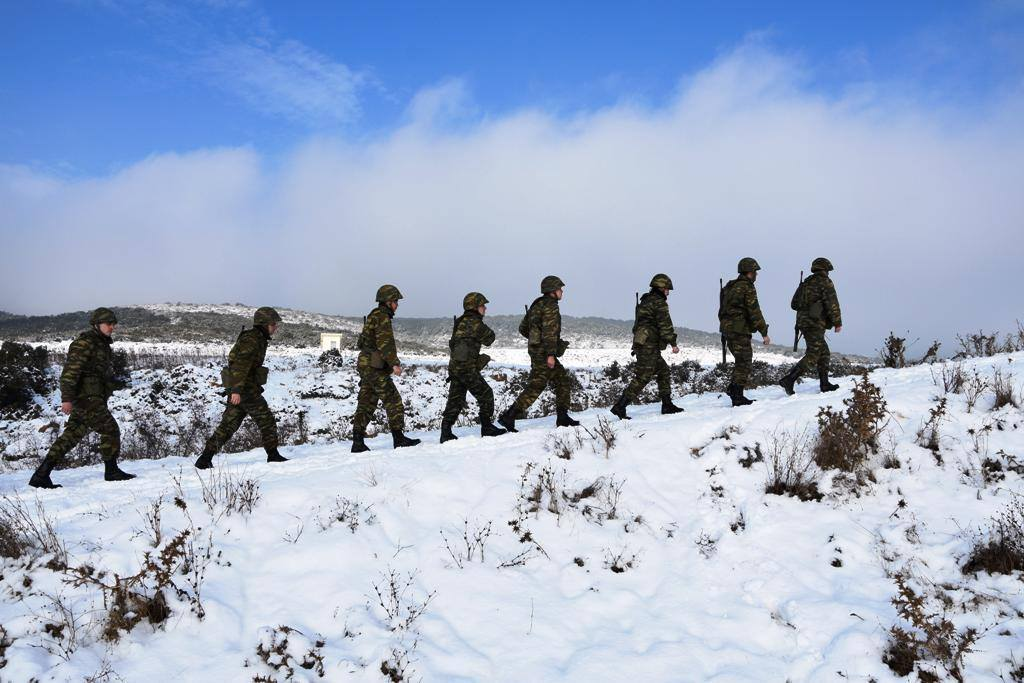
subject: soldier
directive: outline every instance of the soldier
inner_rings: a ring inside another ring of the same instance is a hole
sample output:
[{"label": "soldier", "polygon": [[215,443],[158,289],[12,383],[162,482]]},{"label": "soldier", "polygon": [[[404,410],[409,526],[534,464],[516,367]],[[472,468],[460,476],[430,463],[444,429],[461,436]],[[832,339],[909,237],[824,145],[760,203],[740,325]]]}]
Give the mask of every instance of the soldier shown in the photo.
[{"label": "soldier", "polygon": [[514,403],[499,418],[499,423],[509,431],[515,432],[515,419],[526,417],[526,412],[548,385],[555,391],[556,405],[556,426],[576,426],[580,423],[567,415],[570,403],[570,384],[568,374],[558,360],[568,347],[568,343],[561,339],[561,319],[559,303],[563,296],[564,282],[556,276],[550,275],[543,278],[541,285],[541,295],[531,304],[520,326],[520,333],[528,338],[528,351],[531,361],[531,368],[526,387]]},{"label": "soldier", "polygon": [[629,419],[625,408],[636,399],[650,380],[656,376],[658,389],[662,404],[661,414],[675,414],[684,410],[672,403],[669,366],[660,353],[667,346],[672,346],[672,353],[678,353],[677,336],[671,319],[667,299],[673,287],[672,281],[667,275],[659,273],[652,278],[649,292],[642,297],[636,307],[633,330],[632,355],[636,356],[636,369],[633,379],[610,411],[621,419]]},{"label": "soldier", "polygon": [[261,307],[254,312],[252,328],[241,331],[229,354],[227,367],[222,372],[222,381],[228,400],[220,423],[206,442],[203,452],[194,464],[197,469],[208,469],[212,467],[212,458],[238,429],[247,415],[254,420],[259,429],[268,462],[284,462],[288,460],[278,452],[278,436],[275,418],[262,393],[268,377],[268,369],[263,365],[270,340],[277,330],[282,320],[277,311],[270,307]]},{"label": "soldier", "polygon": [[827,258],[820,257],[813,260],[811,268],[812,274],[803,281],[794,294],[790,305],[797,313],[797,325],[807,344],[807,353],[779,382],[789,396],[794,394],[794,383],[804,372],[813,367],[817,368],[821,391],[826,392],[838,389],[838,385],[829,382],[828,374],[830,359],[830,351],[824,336],[827,329],[832,328],[840,334],[842,326],[841,311],[834,285],[828,274],[835,268]]},{"label": "soldier", "polygon": [[448,370],[450,384],[449,395],[443,414],[440,439],[441,443],[458,438],[451,431],[466,402],[466,391],[470,392],[477,401],[479,409],[479,421],[482,437],[499,436],[507,432],[493,424],[494,403],[493,392],[480,373],[490,360],[489,356],[480,353],[481,345],[491,346],[495,339],[495,332],[483,322],[488,301],[482,293],[470,292],[463,299],[463,315],[455,320],[452,336],[449,343],[451,354]]},{"label": "soldier", "polygon": [[365,444],[365,430],[379,402],[383,401],[392,435],[395,448],[418,445],[421,441],[404,436],[404,409],[401,398],[390,375],[400,376],[402,371],[399,359],[391,321],[399,305],[398,301],[403,298],[397,287],[386,283],[378,289],[376,296],[377,306],[366,318],[358,343],[360,353],[357,362],[360,384],[356,411],[352,419],[353,431],[353,444],[351,452],[358,453],[370,450]]},{"label": "soldier", "polygon": [[43,461],[30,478],[29,486],[50,489],[61,486],[52,482],[50,475],[55,466],[61,462],[65,455],[92,430],[100,435],[100,450],[104,463],[104,480],[109,481],[131,480],[135,475],[124,472],[117,465],[120,448],[120,433],[118,425],[108,408],[107,402],[113,391],[111,336],[117,324],[117,318],[109,308],[96,308],[90,317],[90,329],[81,333],[69,347],[66,361],[60,377],[61,411],[69,417],[64,431],[49,449]]},{"label": "soldier", "polygon": [[756,260],[746,256],[740,260],[737,267],[739,275],[736,279],[726,284],[722,292],[719,311],[720,331],[725,337],[730,351],[734,357],[734,366],[728,393],[734,407],[749,405],[754,401],[744,396],[743,392],[749,378],[752,362],[752,354],[751,338],[755,331],[761,334],[764,346],[770,344],[768,328],[759,306],[755,284],[760,267]]}]

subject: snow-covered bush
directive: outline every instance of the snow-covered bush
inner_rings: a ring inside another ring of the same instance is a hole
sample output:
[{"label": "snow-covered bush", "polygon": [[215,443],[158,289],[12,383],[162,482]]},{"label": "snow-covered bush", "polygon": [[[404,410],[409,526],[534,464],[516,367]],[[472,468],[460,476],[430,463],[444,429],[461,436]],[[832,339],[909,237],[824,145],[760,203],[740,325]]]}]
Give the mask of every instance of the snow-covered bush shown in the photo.
[{"label": "snow-covered bush", "polygon": [[783,496],[793,496],[803,501],[820,501],[823,496],[818,489],[819,472],[810,453],[809,438],[806,432],[794,433],[779,430],[766,434],[764,460],[768,475],[765,485],[765,493]]},{"label": "snow-covered bush", "polygon": [[974,535],[971,550],[963,567],[963,572],[972,574],[982,571],[992,574],[1010,574],[1024,570],[1024,498],[1018,497],[992,519],[987,529]]},{"label": "snow-covered bush", "polygon": [[49,556],[47,566],[53,569],[60,569],[66,566],[68,557],[67,549],[63,540],[57,532],[54,520],[47,514],[41,501],[37,498],[32,508],[16,494],[4,494],[0,499],[0,557],[19,558],[27,554],[36,558]]},{"label": "snow-covered bush", "polygon": [[319,634],[312,640],[297,629],[283,625],[274,628],[264,626],[259,630],[255,662],[246,661],[244,666],[253,668],[257,670],[252,679],[253,683],[287,683],[308,679],[302,672],[307,672],[318,678],[323,678],[325,673],[323,648],[326,644],[325,639]]},{"label": "snow-covered bush", "polygon": [[891,368],[902,368],[906,366],[905,351],[906,353],[906,338],[896,337],[892,331],[884,341],[882,348],[879,353],[880,358],[884,367]]},{"label": "snow-covered bush", "polygon": [[830,405],[820,408],[818,414],[818,434],[812,446],[815,461],[822,469],[837,469],[848,472],[854,471],[862,466],[870,455],[878,452],[879,438],[887,419],[887,404],[879,387],[870,382],[866,371],[855,384],[851,396],[843,401],[846,410],[836,411]]}]

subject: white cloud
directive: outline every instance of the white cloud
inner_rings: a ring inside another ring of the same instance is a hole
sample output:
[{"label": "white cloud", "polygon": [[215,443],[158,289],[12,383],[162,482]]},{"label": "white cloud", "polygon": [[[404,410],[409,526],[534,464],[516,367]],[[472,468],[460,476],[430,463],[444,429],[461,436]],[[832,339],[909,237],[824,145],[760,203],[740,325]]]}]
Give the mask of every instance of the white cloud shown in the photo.
[{"label": "white cloud", "polygon": [[411,105],[410,123],[377,140],[356,144],[330,138],[313,138],[278,164],[267,164],[252,150],[223,150],[150,158],[112,177],[60,183],[19,168],[0,173],[0,229],[11,249],[0,274],[0,308],[19,311],[65,310],[109,303],[179,300],[268,302],[334,312],[361,313],[382,281],[394,281],[406,295],[402,314],[448,315],[468,290],[485,291],[495,312],[515,312],[534,295],[540,277],[552,271],[568,282],[565,313],[630,317],[634,290],[643,289],[653,272],[667,271],[677,284],[672,308],[677,324],[706,329],[716,327],[717,277],[730,275],[739,256],[756,256],[764,268],[758,285],[774,335],[784,339],[793,322],[788,303],[800,269],[821,254],[834,260],[846,326],[838,347],[869,352],[891,328],[931,339],[970,328],[1005,326],[1019,316],[1020,225],[1024,222],[1024,198],[1018,189],[1024,161],[1024,109],[1019,93],[955,116],[861,87],[855,97],[831,98],[809,90],[802,69],[789,58],[749,44],[685,79],[670,106],[654,109],[625,104],[563,118],[528,109],[455,129],[424,124],[468,97],[458,80],[423,94]]},{"label": "white cloud", "polygon": [[356,118],[359,111],[358,90],[365,80],[363,75],[296,41],[286,41],[276,45],[252,41],[220,44],[210,48],[200,62],[200,69],[217,85],[243,98],[253,107],[268,114],[283,116],[295,122],[314,125],[330,125],[347,123]]}]

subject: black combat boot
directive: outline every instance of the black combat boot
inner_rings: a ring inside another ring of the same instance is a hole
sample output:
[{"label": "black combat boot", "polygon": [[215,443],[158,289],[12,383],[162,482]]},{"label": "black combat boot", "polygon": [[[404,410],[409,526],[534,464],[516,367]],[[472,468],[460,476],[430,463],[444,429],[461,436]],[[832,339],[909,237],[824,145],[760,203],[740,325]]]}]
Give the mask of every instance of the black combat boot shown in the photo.
[{"label": "black combat boot", "polygon": [[627,420],[632,419],[627,415],[626,408],[629,403],[625,394],[622,394],[613,407],[610,408],[610,412],[621,420]]},{"label": "black combat boot", "polygon": [[684,411],[684,409],[673,404],[670,396],[664,396],[660,398],[662,403],[661,408],[661,414],[676,414]]},{"label": "black combat boot", "polygon": [[125,472],[118,467],[116,459],[104,461],[105,468],[104,475],[104,481],[124,481],[134,479],[136,475]]},{"label": "black combat boot", "polygon": [[795,393],[794,385],[800,375],[800,371],[799,364],[797,364],[779,381],[779,385],[783,387],[787,395],[794,395]]},{"label": "black combat boot", "polygon": [[366,445],[364,441],[365,434],[362,432],[353,431],[352,441],[353,443],[351,450],[352,453],[358,453],[370,451],[370,450]]},{"label": "black combat boot", "polygon": [[745,397],[743,392],[744,390],[742,385],[734,383],[729,385],[728,394],[731,398],[733,407],[744,406],[752,404],[754,401]]},{"label": "black combat boot", "polygon": [[507,432],[515,432],[519,431],[515,428],[516,416],[516,412],[514,406],[504,411],[499,417],[498,422],[505,428]]},{"label": "black combat boot", "polygon": [[819,374],[820,392],[829,392],[837,390],[839,386],[830,382],[829,383],[828,370],[827,368],[819,370]]},{"label": "black combat boot", "polygon": [[51,480],[50,475],[54,467],[55,463],[45,458],[30,478],[29,485],[36,488],[52,489],[61,487],[61,484],[56,484]]},{"label": "black combat boot", "polygon": [[500,428],[495,425],[489,420],[481,420],[481,437],[493,437],[502,435],[508,432],[506,431],[508,430]]},{"label": "black combat boot", "polygon": [[457,436],[453,434],[452,429],[452,425],[444,422],[442,422],[441,426],[440,443],[444,443],[450,440],[457,440]]},{"label": "black combat boot", "polygon": [[568,415],[568,409],[556,409],[556,427],[568,427],[579,426],[579,422]]},{"label": "black combat boot", "polygon": [[276,447],[265,449],[267,454],[267,462],[285,462],[289,460],[289,459],[281,455]]},{"label": "black combat boot", "polygon": [[213,467],[212,459],[215,453],[206,449],[202,453],[195,463],[195,467],[200,470],[209,469]]},{"label": "black combat boot", "polygon": [[392,430],[393,442],[395,448],[415,446],[421,443],[421,439],[415,439],[405,436],[402,430]]}]

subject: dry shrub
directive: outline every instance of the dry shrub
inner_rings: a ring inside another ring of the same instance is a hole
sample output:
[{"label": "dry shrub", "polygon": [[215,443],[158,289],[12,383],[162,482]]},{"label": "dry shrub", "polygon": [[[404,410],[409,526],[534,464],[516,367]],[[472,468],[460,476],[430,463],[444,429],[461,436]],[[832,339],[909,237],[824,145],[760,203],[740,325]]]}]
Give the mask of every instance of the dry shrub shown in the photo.
[{"label": "dry shrub", "polygon": [[839,412],[827,406],[821,408],[817,416],[819,432],[812,447],[815,462],[824,469],[836,469],[851,472],[860,468],[871,454],[877,453],[879,446],[879,437],[885,425],[887,414],[887,405],[880,388],[871,383],[866,371],[855,384],[851,396],[843,401],[846,410]]},{"label": "dry shrub", "polygon": [[933,382],[938,386],[940,382],[945,394],[953,393],[958,394],[962,392],[967,378],[962,362],[943,362],[937,377],[933,367],[932,371]]},{"label": "dry shrub", "polygon": [[634,569],[639,565],[639,553],[633,553],[625,546],[616,552],[609,549],[605,549],[605,558],[604,567],[614,573],[623,573],[629,570]]},{"label": "dry shrub", "polygon": [[[250,514],[261,497],[259,481],[249,477],[243,472],[236,473],[224,467],[214,467],[205,477],[197,472],[201,487],[201,497],[215,523],[224,516],[229,516],[234,513]],[[179,499],[186,499],[180,479],[176,475],[174,479]]]},{"label": "dry shrub", "polygon": [[[300,672],[307,671],[322,679],[325,675],[323,648],[327,641],[319,634],[313,639],[309,639],[300,630],[283,625],[276,628],[262,627],[259,631],[256,653],[257,662],[255,667],[263,670],[253,675],[253,683],[280,683],[309,680]],[[245,667],[251,666],[250,661],[245,661]]]},{"label": "dry shrub", "polygon": [[572,431],[567,433],[562,433],[566,430],[558,430],[547,438],[544,445],[546,451],[558,458],[566,460],[572,459],[573,454],[581,448],[583,444],[583,438],[579,426]]},{"label": "dry shrub", "polygon": [[880,358],[884,367],[891,368],[904,368],[906,364],[905,354],[906,350],[906,338],[898,338],[891,331],[889,335],[884,341],[880,353]]},{"label": "dry shrub", "polygon": [[391,631],[406,632],[411,631],[415,623],[426,611],[429,604],[436,595],[435,591],[428,592],[421,598],[414,597],[412,589],[418,573],[413,571],[405,576],[390,567],[387,573],[382,573],[380,579],[373,583],[372,587],[384,620]]},{"label": "dry shrub", "polygon": [[[898,591],[891,601],[901,619],[908,624],[909,628],[896,624],[889,629],[889,641],[881,660],[897,675],[905,676],[911,673],[919,661],[937,662],[951,678],[962,683],[964,658],[969,653],[981,634],[974,627],[958,630],[947,614],[943,595],[929,596],[914,589],[911,578],[905,570],[897,573],[893,576]],[[921,679],[927,681],[928,671],[920,671]],[[936,602],[943,605],[942,609],[937,609]],[[939,680],[933,674],[931,680]]]},{"label": "dry shrub", "polygon": [[939,426],[946,416],[947,412],[947,399],[944,396],[936,401],[936,405],[929,410],[929,417],[922,427],[917,431],[917,443],[918,445],[931,451],[936,455],[937,460],[941,463],[941,458],[937,457],[940,450],[940,435]]},{"label": "dry shrub", "polygon": [[962,391],[966,401],[967,413],[972,412],[978,400],[990,387],[990,382],[984,378],[975,370],[973,374],[964,381]]},{"label": "dry shrub", "polygon": [[959,358],[966,357],[989,357],[994,355],[1000,351],[998,340],[998,333],[992,333],[986,334],[980,330],[976,333],[971,333],[964,335],[957,335],[957,341],[960,346],[960,349],[955,357]]},{"label": "dry shrub", "polygon": [[994,374],[991,384],[994,395],[993,411],[998,410],[1006,406],[1011,406],[1015,408],[1020,408],[1019,400],[1012,383],[1013,375],[1004,375],[1001,370],[997,370]]},{"label": "dry shrub", "polygon": [[795,434],[784,431],[766,433],[765,462],[768,476],[765,485],[765,493],[783,496],[793,496],[803,501],[820,501],[823,496],[818,489],[818,471],[810,455],[807,436],[805,432]]},{"label": "dry shrub", "polygon": [[68,557],[67,548],[57,532],[54,520],[47,515],[41,500],[36,499],[34,506],[30,506],[16,494],[4,494],[0,499],[0,557],[19,558],[27,554],[35,557],[50,556],[46,566],[55,570],[63,569],[67,565]]},{"label": "dry shrub", "polygon": [[0,669],[4,668],[7,664],[6,653],[7,649],[13,644],[13,638],[10,637],[5,627],[0,623]]},{"label": "dry shrub", "polygon": [[468,563],[476,561],[485,562],[485,550],[486,544],[492,533],[492,522],[488,521],[485,525],[475,525],[471,531],[468,519],[464,519],[463,529],[461,536],[461,545],[456,540],[454,549],[443,529],[440,533],[446,549],[456,566],[461,569]]},{"label": "dry shrub", "polygon": [[338,522],[349,528],[350,532],[355,533],[361,524],[371,525],[376,522],[376,515],[372,511],[372,505],[366,505],[357,499],[350,499],[342,496],[338,496],[326,517],[318,515],[317,519],[321,531],[326,531]]},{"label": "dry shrub", "polygon": [[963,567],[964,574],[972,574],[982,571],[992,574],[1010,574],[1024,570],[1024,499],[1018,497],[992,519],[985,531],[974,534],[972,548]]},{"label": "dry shrub", "polygon": [[610,451],[615,447],[617,439],[617,432],[610,419],[601,414],[597,419],[598,424],[594,429],[584,428],[585,432],[589,435],[592,440],[591,449],[596,453],[603,451],[606,458],[610,458]]}]

